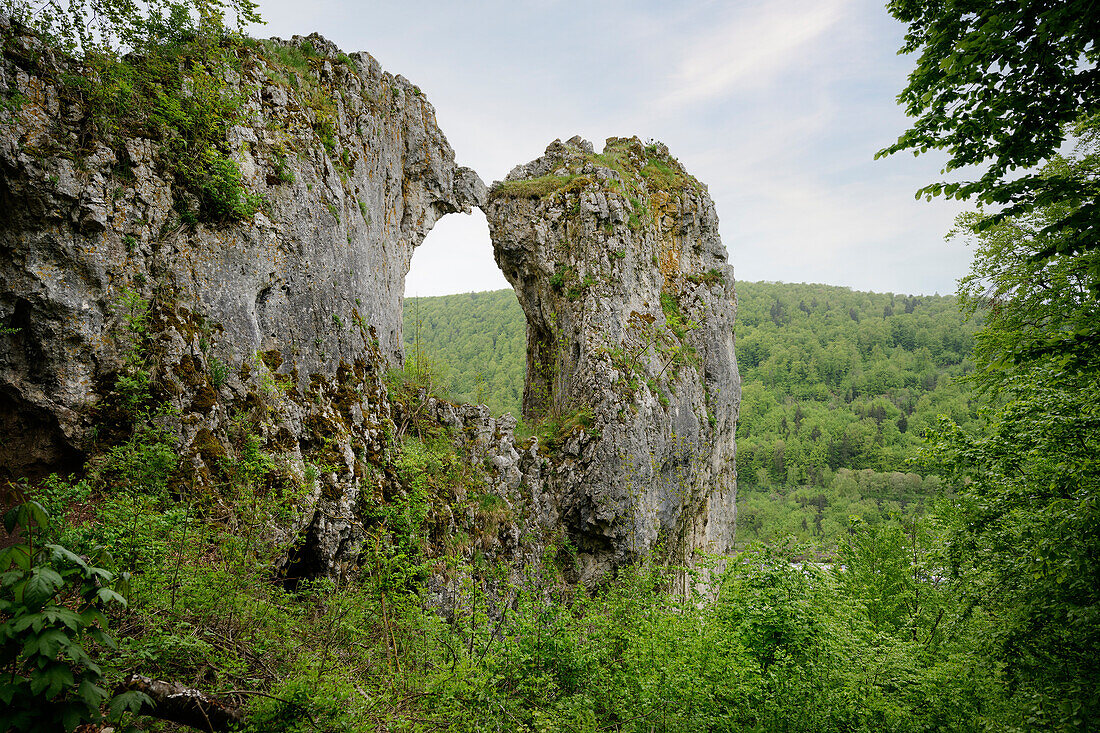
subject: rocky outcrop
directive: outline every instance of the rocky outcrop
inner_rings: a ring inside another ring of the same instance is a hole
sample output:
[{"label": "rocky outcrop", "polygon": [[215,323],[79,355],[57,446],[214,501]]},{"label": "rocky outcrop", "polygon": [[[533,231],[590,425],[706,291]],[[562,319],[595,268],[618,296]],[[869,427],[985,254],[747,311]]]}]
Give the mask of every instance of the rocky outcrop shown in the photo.
[{"label": "rocky outcrop", "polygon": [[[670,559],[689,562],[698,550],[729,550],[734,521],[734,442],[739,386],[733,352],[733,280],[707,191],[660,146],[613,138],[600,156],[581,139],[550,145],[545,156],[513,172],[489,197],[477,174],[459,166],[420,90],[364,53],[346,55],[319,36],[224,44],[202,63],[182,55],[143,69],[120,86],[109,69],[59,56],[22,28],[0,18],[0,473],[0,482],[78,469],[97,474],[101,491],[128,481],[155,483],[164,496],[190,496],[216,504],[220,488],[247,480],[288,509],[266,531],[291,550],[283,563],[288,578],[339,573],[357,560],[372,521],[378,538],[392,502],[429,501],[427,558],[440,564],[424,587],[446,607],[449,552],[500,560],[536,573],[559,545],[555,567],[571,582],[593,583],[620,564],[657,549]],[[402,291],[413,251],[440,216],[485,207],[498,259],[528,317],[528,371],[524,408],[540,437],[518,441],[512,420],[383,384],[385,369],[401,364]],[[443,486],[411,464],[413,432],[419,450],[439,451],[439,440],[455,447],[431,459],[451,471],[458,455],[473,472]],[[111,466],[113,449],[124,445],[129,467]]]},{"label": "rocky outcrop", "polygon": [[528,355],[524,418],[550,427],[551,466],[544,477],[566,530],[579,552],[582,580],[589,582],[622,563],[655,550],[674,560],[690,561],[698,550],[721,552],[731,549],[735,515],[735,428],[741,388],[734,356],[734,280],[719,234],[716,213],[705,187],[688,174],[661,144],[644,145],[637,139],[610,138],[600,155],[587,142],[575,138],[552,143],[541,158],[517,168],[491,189],[486,209],[497,262],[515,289],[528,322]]},{"label": "rocky outcrop", "polygon": [[243,423],[264,448],[285,458],[288,480],[318,473],[310,498],[302,503],[301,522],[314,527],[313,555],[297,561],[331,566],[353,532],[352,508],[369,474],[365,466],[384,451],[389,412],[380,372],[401,362],[400,327],[404,282],[413,251],[440,216],[482,204],[486,189],[473,171],[458,167],[429,102],[410,81],[386,72],[366,52],[347,56],[318,36],[234,47],[216,72],[181,61],[180,109],[206,92],[241,101],[233,122],[210,152],[197,186],[211,195],[226,195],[216,187],[243,184],[235,203],[250,202],[254,211],[215,220],[203,216],[198,197],[176,169],[180,133],[109,135],[102,130],[124,129],[89,95],[77,81],[98,71],[55,54],[31,34],[5,20],[0,22],[4,46],[0,75],[0,435],[0,479],[71,468],[107,441],[112,424],[121,423],[119,377],[143,373],[160,421],[174,437],[180,461],[172,482],[214,483],[233,450],[231,432]]}]

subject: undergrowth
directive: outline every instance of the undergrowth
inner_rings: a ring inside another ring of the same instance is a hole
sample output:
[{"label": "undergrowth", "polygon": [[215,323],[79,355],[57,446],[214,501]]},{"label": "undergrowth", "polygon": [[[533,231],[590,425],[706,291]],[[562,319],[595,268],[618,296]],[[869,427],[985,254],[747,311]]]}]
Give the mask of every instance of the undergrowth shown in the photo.
[{"label": "undergrowth", "polygon": [[[103,695],[85,698],[85,719],[96,720],[111,691],[130,673],[184,682],[244,709],[246,731],[562,731],[870,731],[981,730],[983,713],[1001,700],[974,648],[983,622],[954,607],[932,570],[938,562],[916,528],[911,540],[893,529],[856,525],[841,556],[845,574],[805,563],[805,548],[752,548],[735,557],[704,560],[694,569],[660,567],[644,559],[588,592],[561,579],[580,551],[568,541],[546,539],[543,561],[512,565],[496,552],[498,528],[512,520],[507,498],[496,495],[426,405],[434,379],[430,365],[414,357],[404,372],[391,374],[388,387],[397,415],[389,434],[388,457],[368,468],[356,508],[362,551],[328,577],[285,578],[278,570],[295,543],[280,532],[317,476],[289,479],[281,456],[265,450],[247,413],[235,418],[213,468],[217,481],[199,488],[177,483],[173,436],[159,426],[166,409],[144,385],[155,384],[144,303],[136,296],[123,299],[129,331],[127,373],[143,392],[130,403],[130,432],[89,465],[85,475],[8,488],[37,499],[56,518],[36,543],[59,546],[56,562],[95,556],[120,583],[113,592],[126,599],[103,608],[96,628],[118,643],[89,646]],[[28,612],[3,597],[0,610],[3,649],[25,648]],[[59,663],[59,648],[49,644],[32,659],[2,657],[0,663],[34,673]],[[592,419],[580,409],[544,425],[561,439]],[[67,679],[33,693],[32,705],[78,691]],[[157,721],[137,716],[138,729],[164,730]]]}]

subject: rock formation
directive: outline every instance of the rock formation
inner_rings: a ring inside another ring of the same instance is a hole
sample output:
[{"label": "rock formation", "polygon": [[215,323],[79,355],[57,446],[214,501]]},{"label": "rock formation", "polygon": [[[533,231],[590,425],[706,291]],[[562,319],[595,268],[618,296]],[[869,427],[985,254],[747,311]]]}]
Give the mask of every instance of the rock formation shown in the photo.
[{"label": "rock formation", "polygon": [[[101,491],[145,480],[146,457],[160,492],[212,501],[244,471],[291,510],[267,530],[298,546],[284,561],[289,576],[332,574],[356,560],[368,527],[388,501],[407,495],[396,457],[403,430],[451,435],[456,449],[476,469],[480,506],[459,491],[432,508],[432,533],[477,534],[462,551],[532,566],[555,540],[566,539],[579,553],[572,579],[592,583],[620,564],[661,547],[665,557],[688,562],[696,549],[728,550],[734,521],[733,433],[740,390],[733,354],[733,282],[708,194],[661,146],[614,138],[601,156],[580,140],[552,144],[544,157],[513,172],[489,199],[477,174],[457,166],[428,101],[410,81],[385,73],[368,53],[345,55],[320,36],[227,45],[219,65],[172,59],[167,98],[125,96],[102,69],[56,54],[26,30],[0,17],[0,327],[0,482],[85,470],[98,472]],[[413,251],[441,215],[486,207],[498,261],[519,295],[529,322],[528,419],[542,422],[542,440],[518,441],[510,418],[492,418],[486,409],[388,392],[382,373],[401,362],[402,291]],[[132,458],[128,469],[111,468],[110,451],[124,444]],[[442,574],[426,584],[445,603]]]},{"label": "rock formation", "polygon": [[[286,473],[301,480],[306,462],[323,469],[301,518],[309,525],[319,563],[329,566],[350,534],[352,508],[368,473],[364,464],[383,452],[389,411],[380,372],[401,361],[400,328],[404,282],[413,251],[440,216],[482,204],[486,189],[474,172],[457,166],[428,101],[409,80],[385,72],[366,52],[345,56],[318,35],[239,49],[215,87],[216,94],[239,95],[242,108],[221,142],[250,200],[263,201],[254,214],[235,221],[207,221],[195,215],[196,199],[171,172],[170,137],[101,135],[102,115],[70,80],[95,72],[54,53],[26,30],[0,19],[0,33],[9,38],[0,65],[0,432],[0,479],[73,469],[112,437],[104,427],[120,422],[118,381],[137,361],[149,380],[153,402],[171,405],[158,419],[174,434],[181,461],[172,482],[216,483],[231,447],[230,429],[243,421],[267,449],[287,458]],[[184,81],[182,98],[196,94],[202,71]],[[299,65],[292,70],[278,61],[286,50]]]},{"label": "rock formation", "polygon": [[552,143],[541,158],[514,170],[491,190],[486,209],[497,262],[514,288],[528,321],[528,358],[524,402],[524,418],[553,425],[559,449],[547,479],[566,530],[580,552],[582,580],[595,579],[622,562],[658,550],[673,560],[690,561],[697,550],[724,552],[731,548],[735,514],[735,428],[740,395],[733,336],[735,309],[732,271],[719,237],[716,213],[705,187],[684,171],[662,144],[643,145],[638,139],[610,138],[599,156],[585,140]]}]

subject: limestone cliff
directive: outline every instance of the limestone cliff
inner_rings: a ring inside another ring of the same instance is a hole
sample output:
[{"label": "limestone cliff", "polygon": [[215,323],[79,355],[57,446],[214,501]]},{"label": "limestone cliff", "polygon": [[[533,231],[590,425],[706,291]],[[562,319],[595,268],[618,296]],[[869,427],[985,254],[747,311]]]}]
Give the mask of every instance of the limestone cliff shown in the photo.
[{"label": "limestone cliff", "polygon": [[[212,78],[206,65],[178,63],[183,77],[175,104],[181,109],[205,92],[238,101],[231,123],[211,145],[203,178],[188,188],[175,165],[185,150],[176,129],[134,134],[154,125],[143,119],[127,128],[118,119],[130,111],[106,109],[79,80],[102,72],[54,53],[26,30],[0,19],[4,48],[0,71],[0,433],[0,479],[76,468],[88,456],[126,435],[128,416],[120,407],[138,374],[150,380],[145,395],[181,458],[172,483],[217,485],[242,423],[274,454],[284,457],[283,480],[301,482],[312,466],[322,469],[302,513],[324,565],[342,552],[361,487],[380,481],[367,467],[383,453],[390,409],[379,373],[400,361],[400,327],[404,282],[413,251],[440,216],[482,204],[486,188],[473,171],[458,167],[429,102],[410,81],[386,72],[366,52],[347,56],[319,36],[232,47]],[[204,217],[200,194],[240,182],[236,202],[256,203],[237,217]],[[173,111],[161,103],[158,120]]]},{"label": "limestone cliff", "polygon": [[733,335],[735,311],[733,272],[719,237],[717,217],[706,188],[685,171],[662,144],[643,145],[638,139],[611,138],[599,156],[585,140],[552,143],[541,158],[518,168],[491,189],[486,210],[498,263],[515,290],[528,321],[528,359],[523,411],[528,420],[550,422],[559,432],[560,449],[547,478],[565,527],[580,552],[583,579],[596,578],[618,564],[660,548],[667,558],[690,561],[695,550],[728,551],[732,544],[735,508],[735,428],[740,394]]},{"label": "limestone cliff", "polygon": [[[365,536],[387,537],[386,512],[396,502],[427,502],[425,555],[441,563],[424,585],[444,606],[449,592],[444,554],[505,560],[515,569],[539,567],[553,543],[577,550],[579,563],[560,562],[567,579],[593,583],[622,563],[660,548],[665,558],[690,562],[695,550],[728,550],[734,522],[734,428],[740,389],[733,354],[733,282],[707,191],[659,146],[614,138],[601,156],[581,140],[552,144],[544,157],[515,171],[489,198],[477,174],[459,167],[421,90],[363,53],[346,55],[318,35],[260,42],[238,39],[165,58],[134,57],[121,67],[77,61],[56,54],[23,28],[0,18],[0,499],[8,483],[71,470],[92,476],[101,493],[154,483],[161,496],[214,505],[235,500],[222,492],[244,481],[286,511],[265,530],[291,551],[283,567],[290,577],[337,573],[359,558]],[[486,207],[499,264],[515,287],[529,321],[529,364],[524,412],[542,425],[540,439],[517,440],[511,418],[493,418],[483,407],[450,405],[409,386],[383,383],[385,369],[402,363],[400,328],[404,282],[413,251],[441,215]],[[432,458],[440,476],[416,462],[417,449],[453,443],[454,455]]]}]

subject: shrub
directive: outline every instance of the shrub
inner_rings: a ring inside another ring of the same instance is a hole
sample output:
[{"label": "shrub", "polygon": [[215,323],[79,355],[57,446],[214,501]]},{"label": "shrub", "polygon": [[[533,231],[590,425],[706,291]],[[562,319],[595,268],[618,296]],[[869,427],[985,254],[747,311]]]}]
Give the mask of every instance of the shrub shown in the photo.
[{"label": "shrub", "polygon": [[[127,710],[136,711],[149,699],[140,692],[125,692],[113,697],[105,688],[104,672],[93,656],[101,649],[115,649],[115,641],[108,635],[107,608],[111,604],[125,606],[125,599],[109,587],[115,575],[57,544],[40,544],[41,537],[48,531],[49,519],[43,507],[34,501],[15,507],[4,516],[4,528],[24,540],[0,551],[0,666],[0,729],[17,732],[73,731],[80,723],[102,721],[101,707],[109,701],[111,719],[119,719]],[[108,558],[101,553],[91,562],[100,562]]]}]

